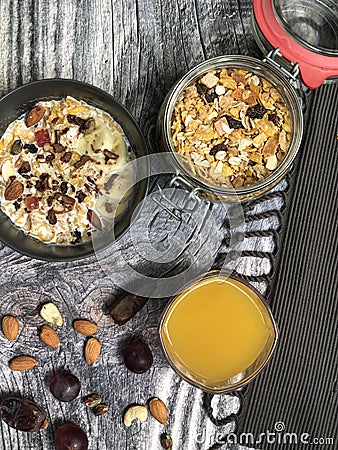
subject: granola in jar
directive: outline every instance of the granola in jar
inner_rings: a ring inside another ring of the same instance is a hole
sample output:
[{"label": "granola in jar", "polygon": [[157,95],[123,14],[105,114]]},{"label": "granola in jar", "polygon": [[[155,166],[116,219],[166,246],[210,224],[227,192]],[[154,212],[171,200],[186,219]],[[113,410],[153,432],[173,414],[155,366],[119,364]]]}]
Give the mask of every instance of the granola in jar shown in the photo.
[{"label": "granola in jar", "polygon": [[115,214],[122,213],[127,204],[128,199],[122,195],[132,183],[132,174],[123,167],[132,157],[129,144],[120,125],[107,113],[82,101],[67,97],[61,100],[41,101],[32,109],[9,125],[0,140],[0,209],[10,218],[13,223],[27,234],[46,243],[67,244],[76,244],[89,239],[94,231],[102,229]]},{"label": "granola in jar", "polygon": [[180,96],[174,107],[171,123],[171,138],[175,150],[193,175],[216,187],[236,188],[253,185],[269,176],[281,163],[287,153],[292,133],[288,108],[280,92],[266,79],[245,69],[224,68],[205,73],[187,87]]}]

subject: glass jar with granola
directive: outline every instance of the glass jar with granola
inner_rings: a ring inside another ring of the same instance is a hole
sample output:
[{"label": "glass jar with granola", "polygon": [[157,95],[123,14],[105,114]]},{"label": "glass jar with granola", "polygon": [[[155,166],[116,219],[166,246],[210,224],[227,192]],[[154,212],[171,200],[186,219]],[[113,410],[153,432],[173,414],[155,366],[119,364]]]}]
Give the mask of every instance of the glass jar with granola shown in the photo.
[{"label": "glass jar with granola", "polygon": [[177,169],[188,181],[211,197],[247,199],[264,193],[280,181],[290,168],[299,148],[302,139],[303,121],[301,105],[296,91],[277,69],[262,61],[247,56],[221,56],[204,62],[190,71],[176,84],[168,95],[162,107],[158,123],[158,129],[161,146],[172,154],[174,163]]}]

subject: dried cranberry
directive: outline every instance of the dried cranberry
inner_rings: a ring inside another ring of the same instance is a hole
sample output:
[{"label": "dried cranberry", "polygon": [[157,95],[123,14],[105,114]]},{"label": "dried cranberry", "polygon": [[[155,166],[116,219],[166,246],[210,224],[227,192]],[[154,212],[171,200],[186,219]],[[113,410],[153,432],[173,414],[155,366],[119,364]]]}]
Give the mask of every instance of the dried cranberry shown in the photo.
[{"label": "dried cranberry", "polygon": [[260,119],[263,117],[267,110],[266,109],[264,106],[257,104],[253,106],[252,106],[247,109],[246,115],[250,118],[255,119],[255,118]]},{"label": "dried cranberry", "polygon": [[223,143],[219,144],[218,144],[212,148],[209,152],[209,153],[211,156],[215,156],[219,151],[227,151],[227,146]]},{"label": "dried cranberry", "polygon": [[228,123],[229,127],[235,129],[239,129],[244,128],[244,127],[241,121],[233,118],[233,117],[229,115],[225,115],[226,118]]},{"label": "dried cranberry", "polygon": [[50,144],[51,142],[50,136],[48,130],[44,129],[40,129],[42,130],[39,130],[34,133],[36,142],[37,142],[38,147],[42,147],[46,144]]}]

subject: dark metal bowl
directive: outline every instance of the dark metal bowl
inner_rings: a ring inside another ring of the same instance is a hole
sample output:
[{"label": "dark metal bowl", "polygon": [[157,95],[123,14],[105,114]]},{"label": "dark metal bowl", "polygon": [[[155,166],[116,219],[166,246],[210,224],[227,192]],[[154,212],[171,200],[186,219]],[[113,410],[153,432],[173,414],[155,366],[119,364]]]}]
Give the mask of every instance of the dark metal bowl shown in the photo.
[{"label": "dark metal bowl", "polygon": [[[2,136],[9,124],[31,108],[37,101],[44,100],[60,99],[69,95],[77,99],[82,100],[107,112],[120,124],[131,145],[136,157],[146,156],[148,152],[146,144],[139,126],[127,110],[109,94],[100,89],[88,84],[74,80],[62,79],[47,79],[28,84],[18,88],[3,97],[0,101],[0,136]],[[94,254],[93,244],[91,240],[77,245],[65,245],[47,244],[28,236],[13,224],[4,213],[0,210],[0,240],[5,244],[13,249],[30,257],[47,261],[67,261],[85,258]],[[95,252],[105,249],[129,228],[133,213],[138,205],[147,194],[148,186],[148,180],[144,179],[135,186],[135,192],[129,206],[124,214],[116,223],[114,227],[114,233],[105,232],[95,238]]]}]

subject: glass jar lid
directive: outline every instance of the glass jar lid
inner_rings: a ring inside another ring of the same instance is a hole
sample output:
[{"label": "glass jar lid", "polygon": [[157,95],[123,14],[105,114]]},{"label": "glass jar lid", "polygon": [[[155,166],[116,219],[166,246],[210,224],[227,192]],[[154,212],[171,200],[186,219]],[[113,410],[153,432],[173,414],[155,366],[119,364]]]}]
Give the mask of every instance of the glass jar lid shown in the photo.
[{"label": "glass jar lid", "polygon": [[289,61],[293,63],[298,63],[303,83],[310,88],[317,88],[326,80],[338,79],[338,5],[335,0],[253,0],[255,20],[261,32],[273,48],[279,47],[282,55]]}]

